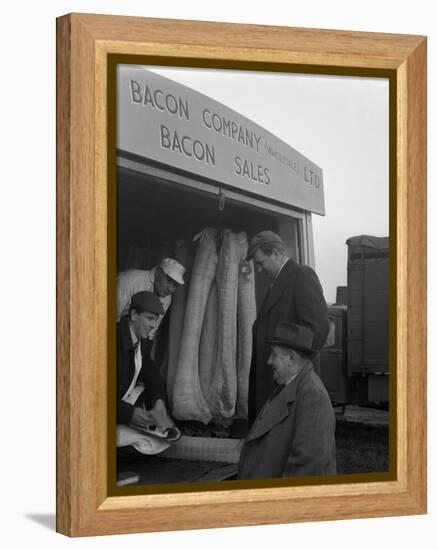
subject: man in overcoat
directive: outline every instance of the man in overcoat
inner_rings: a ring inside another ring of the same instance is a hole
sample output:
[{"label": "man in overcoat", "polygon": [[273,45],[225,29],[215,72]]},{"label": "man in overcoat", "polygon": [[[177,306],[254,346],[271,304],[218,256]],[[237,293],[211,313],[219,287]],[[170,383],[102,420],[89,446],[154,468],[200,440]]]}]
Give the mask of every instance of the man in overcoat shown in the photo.
[{"label": "man in overcoat", "polygon": [[271,231],[262,231],[252,238],[246,260],[253,259],[256,269],[263,271],[271,278],[271,287],[260,307],[253,329],[253,347],[249,383],[248,423],[249,427],[274,388],[274,383],[266,367],[270,351],[266,341],[272,338],[275,329],[278,324],[285,321],[302,325],[310,329],[314,335],[312,346],[314,351],[312,358],[316,372],[319,373],[319,351],[325,342],[329,331],[328,309],[319,280],[314,270],[308,266],[298,264],[287,255],[287,247],[279,236]]},{"label": "man in overcoat", "polygon": [[266,371],[272,370],[271,374],[277,386],[258,415],[246,437],[241,453],[238,472],[238,479],[256,479],[277,477],[330,475],[336,472],[335,419],[333,408],[326,390],[320,378],[314,371],[310,356],[312,352],[313,333],[305,327],[287,322],[279,324],[272,339],[268,341],[271,350]]}]

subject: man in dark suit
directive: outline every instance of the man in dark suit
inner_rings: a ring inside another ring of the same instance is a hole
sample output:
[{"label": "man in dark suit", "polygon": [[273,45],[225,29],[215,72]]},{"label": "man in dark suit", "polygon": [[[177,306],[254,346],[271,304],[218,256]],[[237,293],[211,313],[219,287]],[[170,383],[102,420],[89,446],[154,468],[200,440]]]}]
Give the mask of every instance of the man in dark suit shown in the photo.
[{"label": "man in dark suit", "polygon": [[249,424],[250,426],[263,405],[274,388],[274,381],[265,367],[271,350],[265,341],[272,338],[276,326],[281,322],[286,321],[302,325],[310,329],[314,335],[312,348],[315,352],[312,358],[316,372],[320,373],[318,352],[325,342],[329,329],[328,309],[318,277],[312,268],[298,264],[287,256],[287,249],[281,238],[271,231],[262,231],[252,238],[248,253],[247,260],[253,259],[256,268],[265,272],[272,279],[271,287],[262,303],[253,327],[253,349],[249,382]]},{"label": "man in dark suit", "polygon": [[164,313],[163,307],[158,297],[151,292],[143,291],[133,295],[128,315],[122,317],[117,326],[117,424],[137,427],[144,430],[157,427],[169,442],[178,438],[179,433],[167,411],[165,403],[165,391],[158,367],[150,357],[147,348],[146,340],[151,330],[155,328],[160,315]]},{"label": "man in dark suit", "polygon": [[[332,405],[326,390],[320,378],[314,371],[310,356],[313,352],[312,343],[314,336],[310,330],[303,326],[285,322],[279,324],[272,338],[267,343],[270,347],[270,355],[267,363],[271,367],[273,378],[277,386],[259,413],[246,438],[241,453],[238,472],[238,479],[256,479],[277,477],[327,475],[336,474],[335,418]],[[270,368],[265,365],[265,369],[269,372]]]}]

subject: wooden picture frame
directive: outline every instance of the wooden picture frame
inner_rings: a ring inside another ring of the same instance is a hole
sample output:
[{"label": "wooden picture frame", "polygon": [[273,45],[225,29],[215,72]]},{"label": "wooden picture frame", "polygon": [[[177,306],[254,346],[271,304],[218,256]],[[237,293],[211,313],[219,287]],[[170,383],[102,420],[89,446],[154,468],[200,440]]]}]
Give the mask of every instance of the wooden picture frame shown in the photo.
[{"label": "wooden picture frame", "polygon": [[[416,514],[426,513],[426,38],[421,36],[398,35],[94,15],[70,14],[57,19],[57,531],[72,536],[126,533]],[[199,490],[108,496],[108,316],[110,307],[108,297],[108,243],[116,238],[108,189],[108,60],[110,56],[142,56],[162,65],[288,71],[340,75],[385,75],[390,79],[392,124],[390,160],[391,180],[391,250],[393,261],[393,285],[391,314],[393,379],[395,467],[391,477],[350,483],[347,479],[308,485]]]}]

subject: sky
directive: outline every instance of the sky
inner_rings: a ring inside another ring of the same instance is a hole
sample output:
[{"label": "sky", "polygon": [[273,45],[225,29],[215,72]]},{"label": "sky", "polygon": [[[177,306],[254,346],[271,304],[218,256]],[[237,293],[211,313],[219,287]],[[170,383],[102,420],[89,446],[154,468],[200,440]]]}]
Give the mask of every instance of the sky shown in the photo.
[{"label": "sky", "polygon": [[336,286],[347,285],[347,238],[363,234],[378,236],[389,236],[389,84],[388,79],[357,77],[329,76],[180,68],[149,67],[147,68],[205,94],[242,114],[271,132],[314,162],[323,169],[326,216],[312,215],[314,237],[315,267],[328,302],[334,302],[336,298]]}]

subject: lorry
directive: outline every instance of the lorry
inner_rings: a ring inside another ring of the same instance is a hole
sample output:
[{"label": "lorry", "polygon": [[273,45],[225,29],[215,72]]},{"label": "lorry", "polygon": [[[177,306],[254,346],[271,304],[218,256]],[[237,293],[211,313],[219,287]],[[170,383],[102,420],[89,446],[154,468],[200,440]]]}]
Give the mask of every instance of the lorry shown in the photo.
[{"label": "lorry", "polygon": [[346,242],[348,248],[347,287],[338,287],[336,303],[329,306],[330,331],[325,345],[321,351],[321,377],[334,404],[344,405],[353,404],[372,406],[387,406],[389,397],[389,238],[364,235],[350,237]]}]

